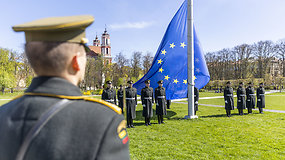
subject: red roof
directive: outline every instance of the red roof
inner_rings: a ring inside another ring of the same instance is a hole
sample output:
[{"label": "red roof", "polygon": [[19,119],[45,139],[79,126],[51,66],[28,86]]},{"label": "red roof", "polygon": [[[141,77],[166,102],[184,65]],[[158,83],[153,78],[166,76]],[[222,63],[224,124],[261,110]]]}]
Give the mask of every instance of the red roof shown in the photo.
[{"label": "red roof", "polygon": [[88,56],[95,57],[99,55],[101,55],[101,47],[99,46],[87,46],[90,48],[91,52],[87,53]]}]

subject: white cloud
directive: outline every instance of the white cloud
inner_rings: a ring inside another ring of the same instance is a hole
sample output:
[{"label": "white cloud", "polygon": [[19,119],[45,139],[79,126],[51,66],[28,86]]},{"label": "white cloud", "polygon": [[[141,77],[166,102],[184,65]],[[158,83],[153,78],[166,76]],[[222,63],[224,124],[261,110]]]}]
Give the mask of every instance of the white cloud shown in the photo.
[{"label": "white cloud", "polygon": [[154,24],[154,22],[150,22],[142,21],[140,22],[129,22],[118,24],[112,24],[111,23],[110,28],[115,30],[124,29],[141,29],[149,27]]}]

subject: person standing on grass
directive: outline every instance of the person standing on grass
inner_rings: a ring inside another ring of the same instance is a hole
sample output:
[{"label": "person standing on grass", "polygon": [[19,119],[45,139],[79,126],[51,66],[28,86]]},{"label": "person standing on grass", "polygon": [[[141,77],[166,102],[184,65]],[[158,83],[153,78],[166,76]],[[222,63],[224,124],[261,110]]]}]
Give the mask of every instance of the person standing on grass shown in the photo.
[{"label": "person standing on grass", "polygon": [[108,81],[106,82],[107,86],[103,91],[102,96],[102,100],[104,100],[110,103],[112,103],[116,105],[116,92],[114,88],[112,86],[112,82],[110,81]]},{"label": "person standing on grass", "polygon": [[122,113],[124,113],[123,109],[124,107],[123,102],[123,98],[124,92],[123,87],[121,84],[120,87],[117,92],[118,104],[119,108],[120,107],[122,111]]},{"label": "person standing on grass", "polygon": [[252,114],[252,109],[256,108],[255,107],[255,96],[254,92],[255,92],[253,87],[253,83],[251,81],[250,83],[249,81],[248,86],[246,89],[246,106],[248,110],[248,114]]},{"label": "person standing on grass", "polygon": [[265,97],[264,93],[265,95],[265,90],[263,86],[265,85],[262,83],[261,82],[259,88],[257,88],[257,94],[256,92],[257,98],[257,106],[259,109],[259,111],[262,115],[263,113],[263,108],[265,108]]},{"label": "person standing on grass", "polygon": [[194,112],[196,116],[196,112],[198,111],[198,106],[199,96],[199,92],[198,88],[194,87],[194,99],[195,105]]},{"label": "person standing on grass", "polygon": [[239,86],[237,90],[237,108],[239,112],[239,115],[244,115],[243,110],[244,109],[246,109],[245,105],[246,101],[245,99],[246,93],[244,86],[243,88],[244,83],[242,81],[241,83],[240,81]]},{"label": "person standing on grass", "polygon": [[141,91],[141,98],[143,109],[142,116],[145,117],[145,124],[146,126],[151,125],[150,120],[150,119],[153,115],[153,113],[152,104],[154,103],[154,99],[153,88],[150,87],[150,80],[146,80],[145,83],[145,89],[144,87]]},{"label": "person standing on grass", "polygon": [[157,82],[159,86],[155,89],[155,96],[156,110],[156,114],[158,118],[158,124],[164,123],[163,118],[164,115],[167,115],[166,106],[166,96],[165,98],[166,93],[165,92],[165,88],[161,86],[163,86],[163,80],[161,80]]},{"label": "person standing on grass", "polygon": [[137,98],[137,92],[136,88],[133,88],[133,81],[131,80],[127,82],[129,86],[125,89],[126,109],[127,125],[128,128],[135,128],[133,124],[133,120],[136,118],[136,114]]},{"label": "person standing on grass", "polygon": [[54,17],[41,19],[19,25],[13,26],[14,31],[24,31],[26,40],[25,49],[25,53],[30,64],[37,76],[32,80],[31,84],[25,91],[23,95],[0,107],[0,160],[92,160],[96,159],[100,160],[104,159],[108,160],[117,159],[130,159],[129,152],[128,136],[126,130],[126,121],[121,113],[121,109],[115,105],[101,100],[83,96],[78,86],[84,78],[86,63],[86,52],[88,52],[87,40],[85,37],[85,28],[92,24],[94,20],[93,16],[87,15],[80,16]]},{"label": "person standing on grass", "polygon": [[231,82],[229,81],[225,84],[227,85],[224,90],[224,94],[225,106],[226,113],[228,117],[231,117],[231,110],[234,110],[234,105],[233,92],[233,88],[231,86]]}]

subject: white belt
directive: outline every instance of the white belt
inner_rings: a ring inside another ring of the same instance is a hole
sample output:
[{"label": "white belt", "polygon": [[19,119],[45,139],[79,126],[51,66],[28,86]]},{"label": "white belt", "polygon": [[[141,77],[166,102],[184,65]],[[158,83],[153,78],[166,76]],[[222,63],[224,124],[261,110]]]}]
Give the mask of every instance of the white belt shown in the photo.
[{"label": "white belt", "polygon": [[243,94],[241,95],[239,96],[246,96]]},{"label": "white belt", "polygon": [[228,94],[225,96],[232,96],[232,94]]},{"label": "white belt", "polygon": [[264,94],[259,94],[260,96],[264,96]]},{"label": "white belt", "polygon": [[122,98],[124,96],[119,96],[117,97]]},{"label": "white belt", "polygon": [[115,100],[112,99],[110,100],[104,100],[108,102],[113,102]]},{"label": "white belt", "polygon": [[135,98],[126,98],[126,100],[135,100]]},{"label": "white belt", "polygon": [[254,96],[256,94],[250,94],[248,95]]},{"label": "white belt", "polygon": [[144,97],[144,99],[152,99],[152,97]]},{"label": "white belt", "polygon": [[165,96],[159,96],[156,98],[165,98]]}]

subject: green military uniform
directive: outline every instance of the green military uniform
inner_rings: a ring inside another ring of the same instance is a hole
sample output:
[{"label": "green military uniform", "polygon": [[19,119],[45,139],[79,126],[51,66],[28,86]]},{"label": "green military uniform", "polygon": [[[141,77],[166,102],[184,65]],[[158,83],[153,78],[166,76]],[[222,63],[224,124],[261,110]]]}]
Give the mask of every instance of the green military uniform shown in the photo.
[{"label": "green military uniform", "polygon": [[259,109],[259,111],[262,115],[263,113],[263,108],[265,108],[265,89],[263,87],[263,83],[260,83],[260,87],[258,88],[257,89],[256,95],[257,99],[257,106]]},{"label": "green military uniform", "polygon": [[[78,87],[63,78],[57,77],[40,76],[33,79],[31,84],[26,91],[24,95],[0,107],[0,160],[13,160],[17,159],[38,160],[75,160],[82,159],[86,160],[103,159],[129,159],[128,141],[128,137],[125,126],[126,122],[121,112],[121,109],[114,105],[104,101],[81,96],[81,92]],[[56,42],[85,43],[84,39],[85,35],[85,28],[93,22],[93,16],[74,16],[70,17],[50,18],[27,23],[22,25],[14,26],[13,29],[17,31],[25,31],[27,42],[39,41],[48,42]],[[46,113],[63,101],[68,102],[68,104],[57,112],[49,112],[53,115],[50,119],[46,119],[46,123],[40,123]],[[38,128],[34,124],[39,124],[43,125],[36,134],[31,128]],[[24,151],[26,140],[30,138],[30,133],[35,136],[30,139],[28,147]]]},{"label": "green military uniform", "polygon": [[[149,87],[146,87],[141,90],[141,99],[143,107],[143,109],[142,116],[145,117],[145,125],[148,126],[146,125],[151,125],[150,120],[150,119],[153,115],[153,113],[152,104],[154,103],[154,99],[153,88]],[[148,84],[150,83],[150,80],[146,80],[145,83]]]},{"label": "green military uniform", "polygon": [[[156,110],[156,114],[158,117],[158,122],[159,124],[164,123],[163,119],[163,115],[167,115],[166,106],[166,97],[165,88],[161,86],[158,86],[155,90],[155,96]],[[157,84],[163,84],[163,81],[161,80],[157,82],[159,83]]]},{"label": "green military uniform", "polygon": [[[116,92],[114,88],[111,88],[107,87],[103,90],[102,95],[102,100],[104,100],[110,103],[112,103],[116,105]],[[107,81],[107,84],[112,84],[111,81]]]},{"label": "green military uniform", "polygon": [[[224,92],[225,108],[227,116],[230,117],[231,115],[231,110],[234,110],[234,105],[233,92],[233,88],[228,86],[226,88],[225,86]],[[227,84],[231,84],[231,82],[227,82]]]},{"label": "green military uniform", "polygon": [[119,90],[118,88],[117,94],[118,102],[118,106],[121,108],[122,112],[123,113],[124,113],[123,110],[124,106],[123,101],[124,90],[120,88]]},{"label": "green military uniform", "polygon": [[[132,127],[133,128],[134,128],[133,123],[133,121],[136,117],[136,113],[137,99],[137,92],[136,88],[131,87],[127,87],[125,90],[126,104],[126,108],[127,124],[128,128]],[[128,81],[129,84],[133,84],[133,82],[132,81]]]},{"label": "green military uniform", "polygon": [[[252,109],[256,108],[255,107],[255,96],[254,92],[255,92],[253,87],[249,86],[246,88],[246,106],[248,109],[248,113],[250,114],[252,113]],[[250,83],[252,82],[248,83],[250,85],[253,83]]]},{"label": "green military uniform", "polygon": [[246,101],[245,99],[246,93],[245,88],[240,85],[243,85],[243,84],[241,81],[239,88],[238,86],[237,93],[237,108],[239,111],[239,115],[243,115],[244,113],[243,114],[243,109],[245,109],[245,105]]},{"label": "green military uniform", "polygon": [[198,88],[194,87],[194,97],[195,109],[194,107],[195,114],[196,116],[196,112],[198,111],[198,106],[199,96],[199,92]]}]

